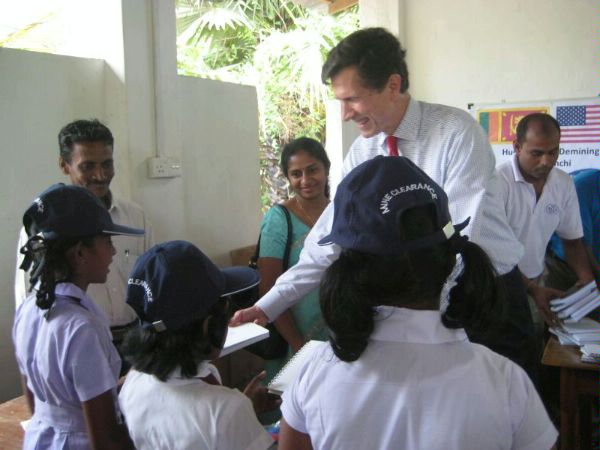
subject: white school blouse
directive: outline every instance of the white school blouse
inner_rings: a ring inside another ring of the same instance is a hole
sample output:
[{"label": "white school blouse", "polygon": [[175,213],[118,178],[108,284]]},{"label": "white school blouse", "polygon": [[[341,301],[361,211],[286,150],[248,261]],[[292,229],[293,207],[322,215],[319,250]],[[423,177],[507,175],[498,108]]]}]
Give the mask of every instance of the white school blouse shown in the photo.
[{"label": "white school blouse", "polygon": [[28,297],[16,310],[13,331],[13,338],[19,371],[27,378],[27,385],[35,398],[35,412],[25,434],[24,449],[36,448],[53,449],[91,449],[81,403],[112,389],[117,408],[116,386],[121,365],[121,360],[112,342],[106,316],[80,288],[70,283],[59,283],[55,289],[56,299],[50,310],[41,310],[35,303],[35,293]]},{"label": "white school blouse", "polygon": [[558,434],[549,418],[535,389],[525,372],[514,363],[482,346],[468,341],[464,329],[452,330],[443,327],[439,311],[418,311],[401,308],[378,307],[375,330],[365,351],[357,361],[350,363],[343,362],[334,355],[328,343],[322,345],[304,367],[290,390],[283,393],[282,415],[290,426],[300,432],[309,434],[315,450],[353,450],[376,449],[432,450],[505,449],[539,450],[552,448]]},{"label": "white school blouse", "polygon": [[216,368],[205,362],[200,366],[198,375],[193,378],[182,378],[177,369],[164,383],[151,375],[132,370],[128,374],[119,395],[119,402],[127,423],[132,440],[138,450],[267,450],[273,443],[272,438],[259,423],[249,398],[237,390],[218,385],[208,384],[200,378],[212,375],[220,382],[220,377]]}]

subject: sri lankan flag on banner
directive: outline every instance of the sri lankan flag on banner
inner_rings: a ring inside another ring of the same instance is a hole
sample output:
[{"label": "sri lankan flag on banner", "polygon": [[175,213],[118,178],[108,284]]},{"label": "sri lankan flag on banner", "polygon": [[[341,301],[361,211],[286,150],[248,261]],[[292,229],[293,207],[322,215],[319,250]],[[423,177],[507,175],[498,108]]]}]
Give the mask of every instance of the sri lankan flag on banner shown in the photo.
[{"label": "sri lankan flag on banner", "polygon": [[539,112],[544,113],[548,113],[550,107],[542,107],[534,108],[531,107],[527,108],[514,108],[504,109],[482,110],[478,112],[478,121],[485,131],[491,144],[497,144],[512,143],[516,137],[516,128],[519,121],[525,116],[529,114]]}]

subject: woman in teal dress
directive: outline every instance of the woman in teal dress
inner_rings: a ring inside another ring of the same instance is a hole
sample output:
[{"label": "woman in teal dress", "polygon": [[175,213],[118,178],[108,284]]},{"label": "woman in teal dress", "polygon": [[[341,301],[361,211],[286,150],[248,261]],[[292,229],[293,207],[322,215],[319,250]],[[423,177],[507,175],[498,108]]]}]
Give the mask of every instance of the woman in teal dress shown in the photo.
[{"label": "woman in teal dress", "polygon": [[[280,166],[289,183],[293,196],[281,204],[291,213],[292,237],[288,267],[297,263],[306,236],[329,202],[329,193],[328,178],[330,162],[322,145],[316,140],[302,137],[294,140],[283,147]],[[274,321],[274,325],[290,346],[287,357],[266,361],[267,378],[266,382],[270,381],[291,355],[297,351],[306,341],[313,339],[326,340],[327,336],[318,301],[318,291],[316,290],[307,295],[297,304]],[[261,235],[258,267],[261,277],[259,291],[261,296],[268,292],[283,271],[284,263],[283,259],[288,233],[287,221],[283,209],[274,205],[264,216],[261,226]]]}]

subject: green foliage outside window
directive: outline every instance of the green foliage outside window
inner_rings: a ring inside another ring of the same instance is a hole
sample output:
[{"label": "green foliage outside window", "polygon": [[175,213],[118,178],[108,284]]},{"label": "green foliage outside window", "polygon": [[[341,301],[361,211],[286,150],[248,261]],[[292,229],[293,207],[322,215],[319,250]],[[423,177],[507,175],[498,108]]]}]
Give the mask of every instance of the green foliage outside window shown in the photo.
[{"label": "green foliage outside window", "polygon": [[342,38],[359,27],[356,7],[334,16],[310,10],[284,0],[177,0],[178,68],[180,74],[252,85],[256,86],[259,106],[261,199],[264,209],[287,197],[286,184],[278,170],[280,150],[284,143],[298,136],[309,136],[324,142],[325,124],[325,103],[328,93],[320,78],[322,64],[327,53]]}]

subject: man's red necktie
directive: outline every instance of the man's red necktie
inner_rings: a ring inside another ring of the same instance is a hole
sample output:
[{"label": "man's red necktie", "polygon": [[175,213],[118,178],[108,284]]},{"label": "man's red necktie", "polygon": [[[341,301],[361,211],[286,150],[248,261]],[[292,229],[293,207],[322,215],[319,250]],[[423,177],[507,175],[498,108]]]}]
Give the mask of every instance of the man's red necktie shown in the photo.
[{"label": "man's red necktie", "polygon": [[389,152],[389,156],[399,156],[397,144],[397,137],[393,135],[389,135],[387,138],[387,143]]}]

